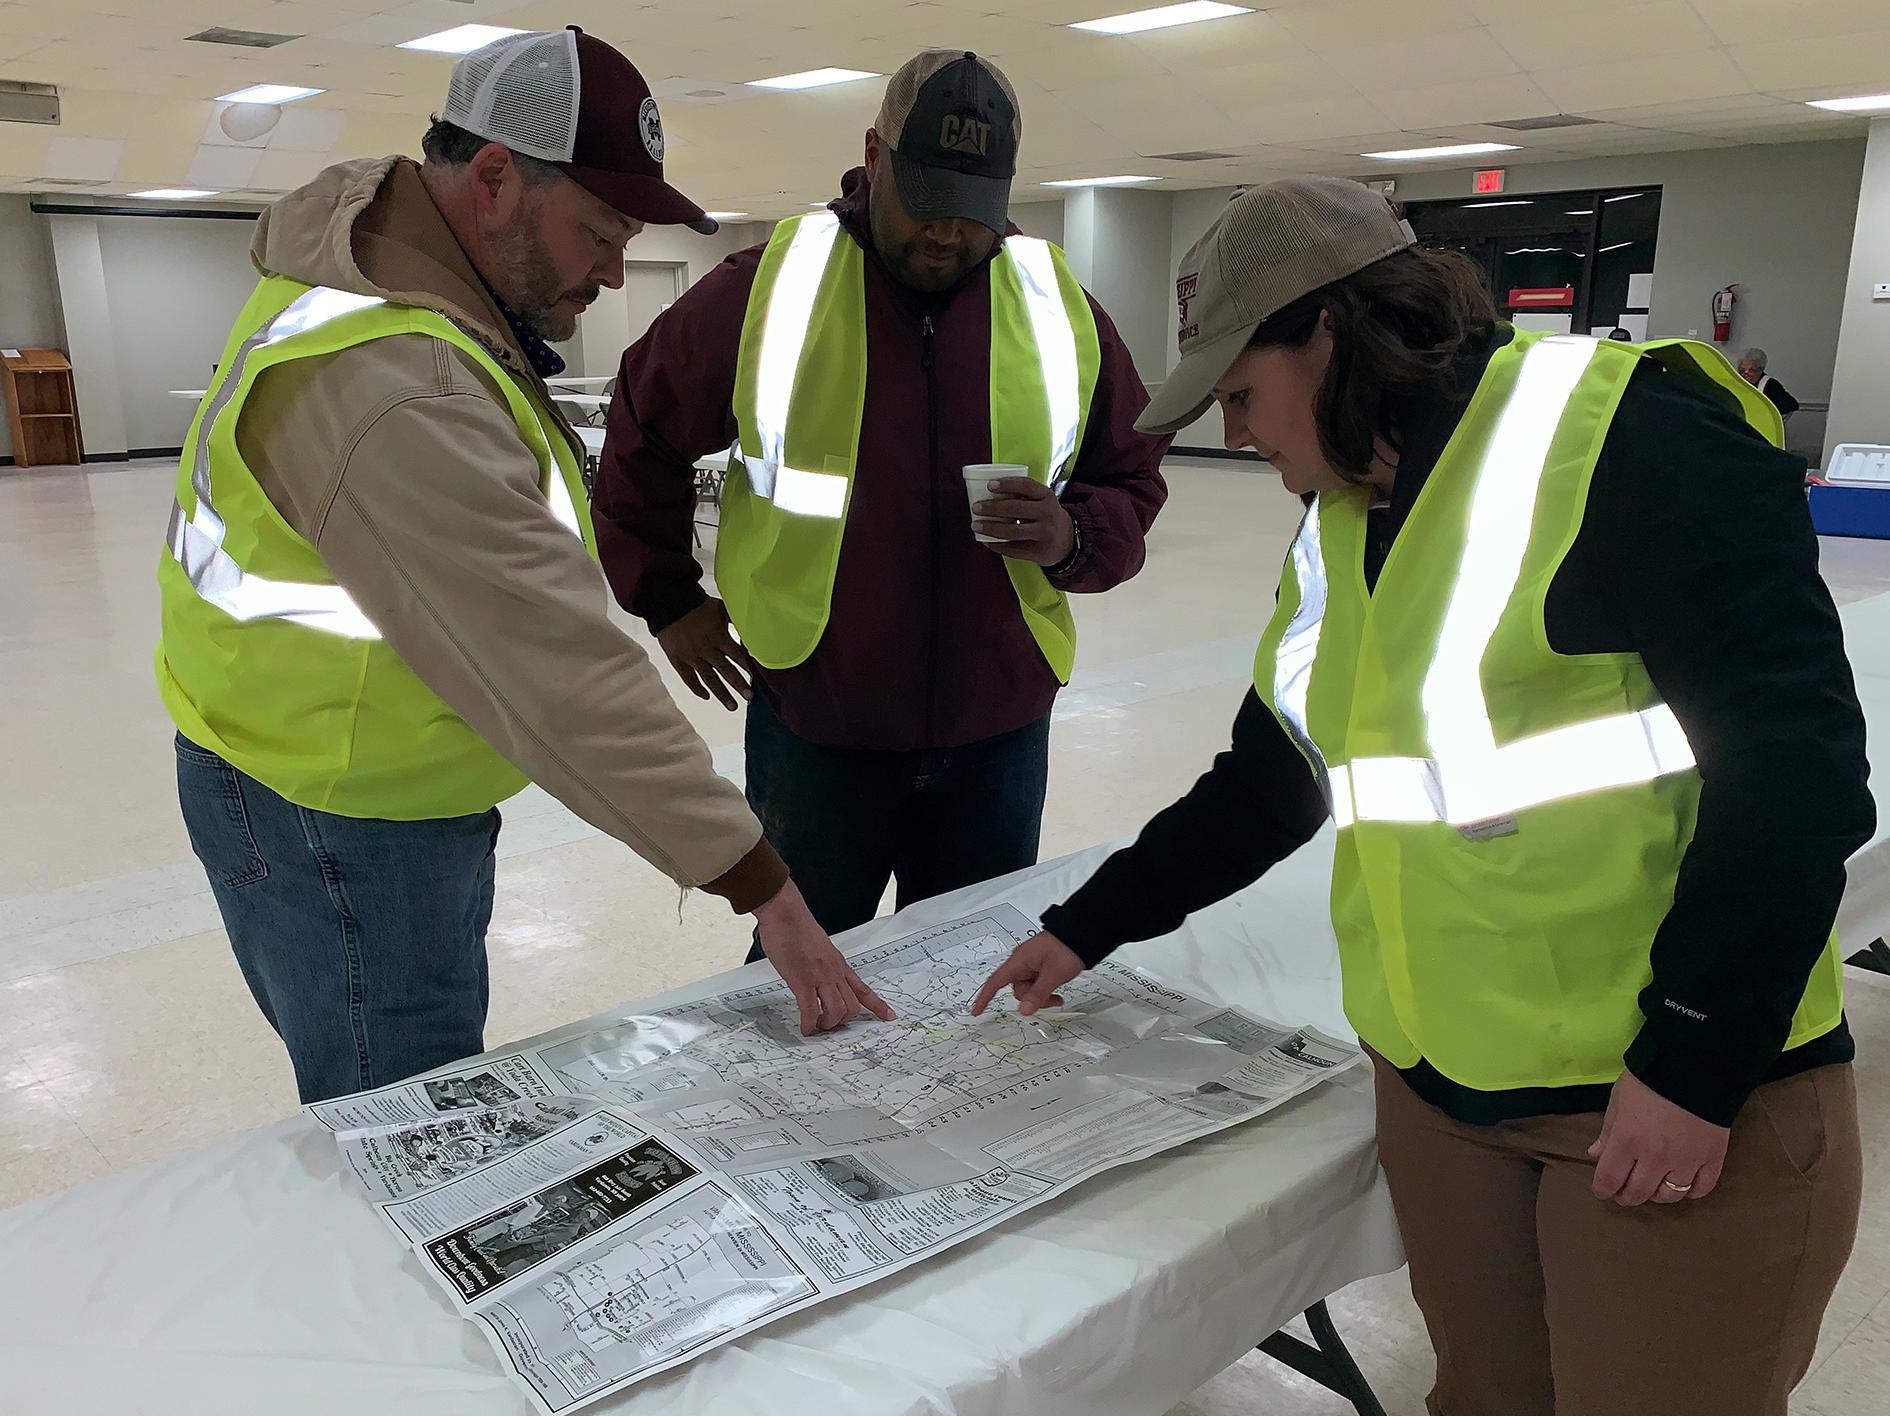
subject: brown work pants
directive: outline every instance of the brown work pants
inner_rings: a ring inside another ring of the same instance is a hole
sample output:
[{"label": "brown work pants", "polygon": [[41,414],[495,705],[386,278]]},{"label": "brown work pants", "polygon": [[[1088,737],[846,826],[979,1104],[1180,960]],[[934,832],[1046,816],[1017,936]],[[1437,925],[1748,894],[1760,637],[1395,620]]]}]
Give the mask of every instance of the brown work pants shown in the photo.
[{"label": "brown work pants", "polygon": [[1428,1405],[1434,1416],[1786,1416],[1788,1394],[1809,1368],[1823,1314],[1853,1245],[1861,1200],[1861,1151],[1851,1066],[1825,1066],[1759,1088],[1735,1119],[1720,1186],[1703,1200],[1625,1208],[1594,1196],[1588,1148],[1600,1132],[1600,1113],[1534,1117],[1482,1128],[1458,1123],[1416,1096],[1391,1065],[1374,1057],[1381,1156],[1409,1260],[1412,1287],[1437,1353],[1437,1380]]}]

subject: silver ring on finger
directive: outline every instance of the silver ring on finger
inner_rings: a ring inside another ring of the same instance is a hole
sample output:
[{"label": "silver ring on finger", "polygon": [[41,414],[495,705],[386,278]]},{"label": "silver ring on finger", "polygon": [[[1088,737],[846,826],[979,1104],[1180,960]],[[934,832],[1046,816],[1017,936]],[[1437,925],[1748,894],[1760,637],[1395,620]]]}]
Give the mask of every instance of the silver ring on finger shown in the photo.
[{"label": "silver ring on finger", "polygon": [[1662,1179],[1661,1184],[1665,1189],[1678,1195],[1685,1195],[1693,1189],[1693,1184],[1678,1184],[1670,1179]]}]

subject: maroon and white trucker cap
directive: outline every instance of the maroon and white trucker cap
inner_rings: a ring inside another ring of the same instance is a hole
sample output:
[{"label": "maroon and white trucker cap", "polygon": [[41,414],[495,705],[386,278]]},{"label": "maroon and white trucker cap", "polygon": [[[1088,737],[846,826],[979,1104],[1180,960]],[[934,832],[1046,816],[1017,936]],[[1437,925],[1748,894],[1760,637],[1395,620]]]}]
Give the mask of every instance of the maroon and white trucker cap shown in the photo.
[{"label": "maroon and white trucker cap", "polygon": [[521,154],[555,164],[577,183],[626,217],[652,224],[683,225],[708,235],[718,226],[696,203],[663,181],[664,131],[657,105],[641,72],[613,47],[573,26],[561,31],[532,32],[504,37],[468,54],[454,66],[441,118]]}]

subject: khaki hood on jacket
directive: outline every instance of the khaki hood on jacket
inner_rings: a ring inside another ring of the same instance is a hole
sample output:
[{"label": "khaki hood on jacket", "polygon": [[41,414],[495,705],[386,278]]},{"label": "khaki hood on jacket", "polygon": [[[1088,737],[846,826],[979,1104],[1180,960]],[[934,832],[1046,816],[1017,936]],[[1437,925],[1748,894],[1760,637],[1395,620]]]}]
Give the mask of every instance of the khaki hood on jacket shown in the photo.
[{"label": "khaki hood on jacket", "polygon": [[303,187],[276,201],[261,215],[251,247],[250,258],[262,275],[282,275],[307,284],[327,286],[439,312],[475,337],[510,370],[533,382],[537,380],[486,288],[428,192],[412,159],[397,156],[344,162],[328,168]]}]

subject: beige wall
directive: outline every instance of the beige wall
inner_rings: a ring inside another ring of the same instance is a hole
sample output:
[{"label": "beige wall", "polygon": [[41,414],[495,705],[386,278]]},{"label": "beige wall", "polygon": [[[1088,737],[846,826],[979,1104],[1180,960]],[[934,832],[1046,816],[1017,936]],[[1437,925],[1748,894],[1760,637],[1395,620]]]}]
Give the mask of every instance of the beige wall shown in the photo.
[{"label": "beige wall", "polygon": [[1890,118],[1878,118],[1871,123],[1851,255],[1842,290],[1843,309],[1836,380],[1831,393],[1831,410],[1825,433],[1825,456],[1839,443],[1890,444],[1890,346],[1890,301],[1873,298],[1874,286],[1890,282]]},{"label": "beige wall", "polygon": [[[673,263],[685,267],[685,288],[699,280],[729,255],[766,241],[773,225],[765,222],[725,222],[714,236],[705,236],[680,226],[649,227],[632,240],[626,251],[626,260],[655,263]],[[627,321],[618,292],[604,291],[590,314],[580,319],[579,333],[569,342],[555,346],[566,361],[570,376],[614,376],[623,351],[620,339],[598,336],[600,325],[613,331]],[[586,338],[585,321],[590,321],[591,335]]]},{"label": "beige wall", "polygon": [[124,454],[127,446],[115,346],[97,217],[73,215],[45,216],[53,258],[55,285],[66,348],[73,367],[75,391],[85,454],[89,456]]},{"label": "beige wall", "polygon": [[1061,246],[1065,245],[1065,211],[1063,199],[1059,198],[1030,201],[1014,201],[1009,212],[1010,219],[1023,233]]},{"label": "beige wall", "polygon": [[101,254],[127,450],[168,449],[182,445],[196,405],[170,396],[169,389],[205,387],[240,310],[255,286],[257,276],[247,254],[256,226],[248,220],[97,218]]}]

